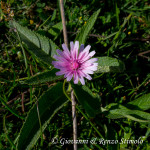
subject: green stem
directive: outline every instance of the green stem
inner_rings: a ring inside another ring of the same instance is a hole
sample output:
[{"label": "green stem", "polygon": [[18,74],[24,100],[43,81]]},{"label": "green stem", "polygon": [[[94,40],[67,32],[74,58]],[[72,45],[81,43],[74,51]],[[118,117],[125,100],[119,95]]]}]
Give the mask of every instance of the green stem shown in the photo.
[{"label": "green stem", "polygon": [[45,26],[45,23],[51,18],[51,14],[43,23],[43,25],[42,23],[39,27],[39,30],[44,24]]},{"label": "green stem", "polygon": [[13,82],[16,81],[14,82],[18,81],[27,80],[28,78],[29,77],[25,77],[23,78],[12,80],[1,79],[0,83],[5,84],[6,82],[9,83]]},{"label": "green stem", "polygon": [[37,111],[39,122],[41,135],[41,147],[43,147],[43,138],[42,127],[41,122],[40,115],[38,107],[38,100],[37,102]]},{"label": "green stem", "polygon": [[[76,107],[80,113],[84,116],[87,121],[89,121],[90,124],[97,133],[101,138],[105,138],[103,136],[98,130],[95,126],[89,119],[86,115],[87,114],[83,114],[85,113],[76,105]],[[65,86],[66,80],[64,80],[63,87],[63,91],[65,95],[69,100],[70,101],[72,102],[70,97],[68,95],[65,90]]]},{"label": "green stem", "polygon": [[0,100],[6,108],[6,109],[16,116],[17,117],[24,120],[26,119],[22,116],[18,115],[15,111],[16,110],[11,109],[6,103],[4,100],[3,101],[1,97]]},{"label": "green stem", "polygon": [[3,117],[3,127],[5,134],[6,137],[11,145],[12,145],[13,149],[17,150],[16,149],[16,146],[15,145],[8,135],[8,133],[5,122],[5,114]]},{"label": "green stem", "polygon": [[99,78],[105,74],[103,73],[102,73],[98,76],[96,76],[92,79],[96,79]]},{"label": "green stem", "polygon": [[132,15],[132,13],[130,13],[124,20],[123,24],[121,25],[119,30],[116,34],[114,38],[113,37],[112,46],[108,49],[107,54],[108,57],[110,54],[110,52],[112,52],[114,47],[115,47],[116,44],[118,40],[121,40],[119,39],[121,32],[125,26],[127,22],[128,22]]}]

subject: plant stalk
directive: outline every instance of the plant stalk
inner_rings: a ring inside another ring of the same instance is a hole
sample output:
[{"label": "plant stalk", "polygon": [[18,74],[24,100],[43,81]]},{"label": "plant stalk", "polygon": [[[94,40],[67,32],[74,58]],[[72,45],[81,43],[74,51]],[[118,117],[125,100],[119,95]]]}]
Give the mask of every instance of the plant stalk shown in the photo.
[{"label": "plant stalk", "polygon": [[72,112],[73,126],[73,134],[74,146],[74,150],[77,150],[77,145],[75,141],[77,140],[77,123],[76,110],[76,103],[74,93],[72,87],[71,89],[71,93],[72,107]]},{"label": "plant stalk", "polygon": [[68,47],[68,41],[67,32],[66,25],[65,18],[64,5],[63,0],[60,0],[60,8],[62,21],[63,27],[63,31],[64,41],[67,47]]},{"label": "plant stalk", "polygon": [[[76,111],[75,107],[76,109],[76,103],[73,89],[71,87],[71,94],[72,108],[72,112],[73,126],[73,140],[76,141],[77,139],[77,122]],[[65,17],[64,7],[63,0],[60,0],[60,8],[62,21],[63,27],[63,32],[65,45],[68,47],[68,43],[67,32],[66,26]],[[77,145],[75,141],[74,144],[74,150],[77,150]]]}]

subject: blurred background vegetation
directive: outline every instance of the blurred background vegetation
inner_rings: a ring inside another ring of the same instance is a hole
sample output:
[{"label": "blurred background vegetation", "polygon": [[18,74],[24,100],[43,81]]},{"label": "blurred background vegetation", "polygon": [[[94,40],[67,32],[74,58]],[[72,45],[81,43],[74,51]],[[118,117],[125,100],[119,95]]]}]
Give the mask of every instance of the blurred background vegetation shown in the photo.
[{"label": "blurred background vegetation", "polygon": [[[86,43],[91,45],[97,56],[110,56],[122,60],[125,64],[126,70],[122,73],[114,73],[95,75],[92,80],[87,82],[87,86],[95,93],[101,96],[101,105],[104,107],[110,103],[118,103],[125,104],[150,91],[150,26],[150,0],[65,0],[65,10],[68,34],[69,41],[74,41],[76,35],[87,22],[91,15],[100,8],[101,11],[93,28],[87,39]],[[11,0],[0,1],[0,87],[0,98],[1,102],[0,109],[0,149],[11,149],[16,140],[23,122],[23,120],[14,116],[12,112],[16,112],[25,117],[30,109],[43,92],[54,83],[48,83],[34,87],[34,86],[21,85],[21,81],[28,79],[31,76],[48,68],[27,52],[25,54],[28,60],[27,67],[25,66],[24,59],[20,42],[13,32],[14,29],[10,28],[10,20],[15,20],[20,24],[29,28],[51,39],[60,47],[63,42],[63,37],[61,19],[59,8],[59,1],[53,0],[48,1],[40,0],[21,0],[19,1]],[[150,124],[146,125],[143,123],[135,122],[128,119],[111,120],[106,118],[100,115],[90,120],[96,125],[98,130],[103,134],[106,139],[119,139],[123,138],[130,139],[137,139],[143,136],[147,136],[147,138],[142,145],[131,144],[115,145],[79,145],[79,148],[84,149],[142,149],[146,150],[150,149],[150,137]],[[72,125],[71,108],[69,104],[66,104],[54,117],[51,122],[43,133],[44,143],[43,147],[40,146],[40,139],[36,144],[33,149],[72,149],[72,145],[54,145],[50,142],[53,137],[57,137],[60,139],[63,137],[70,139],[72,138]],[[89,124],[79,112],[78,115],[78,139],[91,139],[98,136]]]}]

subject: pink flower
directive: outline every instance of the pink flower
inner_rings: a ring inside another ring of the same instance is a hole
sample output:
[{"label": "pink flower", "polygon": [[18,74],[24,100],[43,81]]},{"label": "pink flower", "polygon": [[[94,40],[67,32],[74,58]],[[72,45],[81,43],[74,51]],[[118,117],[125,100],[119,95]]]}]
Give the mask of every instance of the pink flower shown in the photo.
[{"label": "pink flower", "polygon": [[59,75],[64,75],[64,78],[67,78],[67,81],[70,81],[73,77],[74,79],[74,84],[78,84],[79,79],[81,83],[83,86],[85,83],[84,78],[86,78],[89,80],[91,80],[92,79],[90,75],[88,74],[93,74],[97,69],[98,63],[94,63],[99,59],[95,58],[90,58],[95,55],[95,53],[97,52],[93,51],[89,53],[91,46],[89,45],[84,48],[84,46],[82,43],[79,51],[79,42],[77,41],[75,41],[75,45],[73,42],[70,42],[70,48],[71,50],[69,51],[65,44],[62,44],[62,47],[64,51],[56,50],[59,55],[54,55],[54,58],[58,61],[53,61],[52,64],[53,64],[55,68],[60,69],[60,71],[56,73],[57,77]]}]

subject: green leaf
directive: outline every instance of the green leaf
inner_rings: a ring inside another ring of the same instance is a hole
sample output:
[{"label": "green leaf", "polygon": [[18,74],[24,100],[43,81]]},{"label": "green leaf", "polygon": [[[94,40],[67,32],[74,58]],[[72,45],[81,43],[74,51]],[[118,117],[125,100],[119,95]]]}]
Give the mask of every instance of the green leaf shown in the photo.
[{"label": "green leaf", "polygon": [[53,12],[51,19],[51,21],[54,21],[56,18],[57,12],[56,8]]},{"label": "green leaf", "polygon": [[16,28],[22,41],[27,45],[27,47],[32,54],[33,54],[41,60],[49,65],[50,65],[52,60],[52,56],[56,53],[57,46],[54,43],[54,42],[47,38],[41,35],[30,30],[29,29],[18,24],[17,22],[13,21],[12,23],[14,28]]},{"label": "green leaf", "polygon": [[145,95],[144,95],[135,100],[132,101],[126,104],[128,105],[125,105],[129,108],[133,109],[137,109],[146,110],[150,109],[150,93]]},{"label": "green leaf", "polygon": [[81,43],[79,44],[84,44],[87,37],[87,36],[94,25],[95,22],[100,12],[100,9],[96,11],[89,19],[86,24],[82,27],[80,32],[78,34],[76,38],[76,40],[77,40]]},{"label": "green leaf", "polygon": [[89,115],[90,117],[94,117],[97,113],[100,113],[100,97],[97,97],[99,96],[93,94],[92,92],[88,87],[74,84],[72,84],[72,87],[76,96],[78,100],[81,104],[85,110]]},{"label": "green leaf", "polygon": [[53,27],[49,30],[48,31],[51,35],[55,36],[59,36],[58,35],[63,28],[62,23],[63,22],[60,22],[56,24],[57,25],[51,26]]},{"label": "green leaf", "polygon": [[115,59],[117,58],[106,57],[108,56],[104,57],[98,57],[98,67],[97,71],[94,72],[97,73],[101,73],[116,72],[120,72],[124,71],[125,68],[124,63],[119,60]]},{"label": "green leaf", "polygon": [[57,54],[56,49],[60,49],[59,48],[52,40],[48,40],[50,41],[50,54],[52,58],[55,54]]},{"label": "green leaf", "polygon": [[150,113],[145,112],[137,110],[129,109],[124,106],[120,105],[120,104],[119,104],[114,103],[110,104],[106,107],[109,108],[108,112],[106,112],[106,117],[113,119],[123,118],[127,117],[126,118],[136,121],[141,122],[148,122],[150,119]]},{"label": "green leaf", "polygon": [[[58,110],[62,108],[63,106],[67,101],[67,100],[64,94],[63,93],[62,87],[63,87],[62,83],[57,83],[56,85],[49,89],[39,98],[38,102],[38,106],[41,123],[42,128],[43,132],[44,130],[51,119],[58,111]],[[18,150],[28,150],[32,148],[37,141],[40,136],[40,128],[38,116],[37,111],[37,105],[35,104],[30,111],[22,128],[20,134],[18,142],[17,147]]]},{"label": "green leaf", "polygon": [[65,78],[62,76],[56,76],[56,73],[58,70],[54,68],[53,70],[49,70],[48,72],[48,70],[41,73],[37,74],[34,76],[28,79],[24,82],[25,84],[34,85],[41,84],[47,82],[55,81],[61,79]]}]

